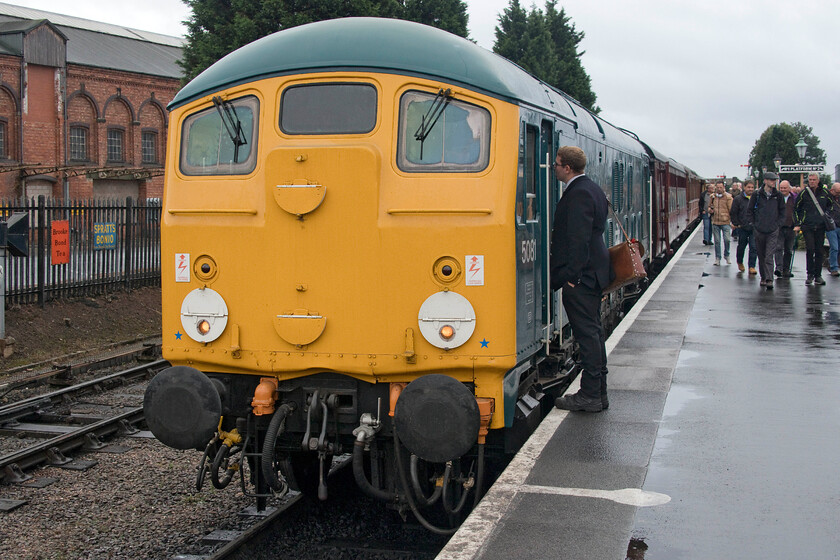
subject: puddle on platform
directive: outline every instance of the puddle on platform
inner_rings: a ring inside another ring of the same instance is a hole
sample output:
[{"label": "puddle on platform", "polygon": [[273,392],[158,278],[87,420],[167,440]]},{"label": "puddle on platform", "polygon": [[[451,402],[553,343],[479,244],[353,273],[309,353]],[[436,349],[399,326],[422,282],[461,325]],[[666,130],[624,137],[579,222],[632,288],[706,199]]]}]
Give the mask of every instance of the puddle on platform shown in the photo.
[{"label": "puddle on platform", "polygon": [[663,412],[663,418],[678,415],[689,402],[703,398],[694,387],[685,385],[672,384],[666,400]]}]

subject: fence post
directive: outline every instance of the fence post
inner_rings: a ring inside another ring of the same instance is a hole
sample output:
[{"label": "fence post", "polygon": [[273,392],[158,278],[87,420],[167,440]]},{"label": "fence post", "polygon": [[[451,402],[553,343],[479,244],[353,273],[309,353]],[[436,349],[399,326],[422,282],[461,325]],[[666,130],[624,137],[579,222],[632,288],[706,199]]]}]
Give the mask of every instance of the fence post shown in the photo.
[{"label": "fence post", "polygon": [[125,289],[127,293],[131,291],[132,254],[134,223],[133,200],[127,196],[126,201],[125,239],[124,247],[125,253],[124,261],[125,283]]},{"label": "fence post", "polygon": [[46,222],[45,199],[45,195],[38,195],[37,223],[38,231],[37,237],[38,247],[37,251],[38,259],[38,303],[42,309],[45,305],[46,273]]}]

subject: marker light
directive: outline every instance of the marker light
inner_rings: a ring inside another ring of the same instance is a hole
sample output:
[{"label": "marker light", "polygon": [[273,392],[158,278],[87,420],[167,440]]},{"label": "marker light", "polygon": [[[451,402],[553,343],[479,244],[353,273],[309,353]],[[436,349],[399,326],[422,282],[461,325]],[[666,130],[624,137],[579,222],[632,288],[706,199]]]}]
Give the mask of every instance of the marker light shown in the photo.
[{"label": "marker light", "polygon": [[476,316],[475,311],[469,301],[463,296],[449,290],[435,293],[428,297],[422,304],[418,313],[418,325],[423,338],[431,345],[441,349],[448,350],[460,347],[470,339],[476,327]]},{"label": "marker light", "polygon": [[219,338],[226,327],[228,319],[228,310],[225,302],[221,295],[210,288],[202,288],[191,291],[183,300],[181,308],[181,323],[185,333],[193,340],[202,343],[209,343]]}]

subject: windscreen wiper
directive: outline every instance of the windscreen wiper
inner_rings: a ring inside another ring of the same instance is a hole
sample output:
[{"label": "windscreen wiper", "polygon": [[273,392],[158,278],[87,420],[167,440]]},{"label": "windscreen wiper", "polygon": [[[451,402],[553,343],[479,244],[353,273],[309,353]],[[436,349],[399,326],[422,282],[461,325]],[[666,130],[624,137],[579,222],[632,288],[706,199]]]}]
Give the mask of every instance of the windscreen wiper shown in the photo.
[{"label": "windscreen wiper", "polygon": [[224,126],[234,146],[234,154],[233,163],[238,163],[238,156],[240,146],[247,144],[240,120],[236,113],[235,107],[228,101],[223,100],[220,96],[214,96],[212,100]]},{"label": "windscreen wiper", "polygon": [[452,91],[448,87],[446,90],[440,89],[426,114],[422,116],[420,126],[414,134],[415,139],[420,142],[420,158],[423,159],[423,148],[424,142],[452,99]]}]

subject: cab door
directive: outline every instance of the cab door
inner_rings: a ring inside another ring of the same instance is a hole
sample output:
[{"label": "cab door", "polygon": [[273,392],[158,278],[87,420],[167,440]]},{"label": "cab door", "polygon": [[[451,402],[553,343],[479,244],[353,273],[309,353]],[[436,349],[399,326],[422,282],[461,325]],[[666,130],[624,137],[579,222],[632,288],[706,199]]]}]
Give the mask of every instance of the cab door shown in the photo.
[{"label": "cab door", "polygon": [[552,121],[546,120],[533,113],[525,113],[521,124],[516,223],[517,249],[517,355],[522,358],[541,352],[546,353],[552,332],[552,308],[549,277],[549,265],[553,186],[556,182],[551,164],[554,159],[554,126]]}]

